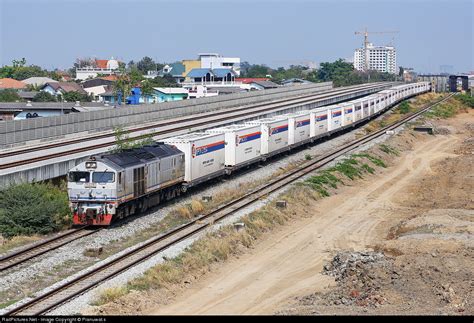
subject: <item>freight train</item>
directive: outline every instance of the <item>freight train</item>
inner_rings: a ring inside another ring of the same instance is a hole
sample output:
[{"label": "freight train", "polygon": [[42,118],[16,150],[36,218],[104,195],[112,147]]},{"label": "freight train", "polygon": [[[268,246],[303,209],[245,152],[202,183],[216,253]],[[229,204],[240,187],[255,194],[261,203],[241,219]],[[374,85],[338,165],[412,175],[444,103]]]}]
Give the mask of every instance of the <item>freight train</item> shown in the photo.
[{"label": "freight train", "polygon": [[430,90],[430,84],[426,82],[399,85],[372,95],[346,102],[293,113],[210,129],[200,133],[189,133],[166,139],[158,143],[117,153],[107,153],[93,156],[68,171],[68,192],[74,225],[108,226],[114,221],[156,205],[181,194],[191,187],[223,175],[231,173],[237,169],[264,161],[268,158],[317,139],[354,126],[371,118],[404,99]]}]

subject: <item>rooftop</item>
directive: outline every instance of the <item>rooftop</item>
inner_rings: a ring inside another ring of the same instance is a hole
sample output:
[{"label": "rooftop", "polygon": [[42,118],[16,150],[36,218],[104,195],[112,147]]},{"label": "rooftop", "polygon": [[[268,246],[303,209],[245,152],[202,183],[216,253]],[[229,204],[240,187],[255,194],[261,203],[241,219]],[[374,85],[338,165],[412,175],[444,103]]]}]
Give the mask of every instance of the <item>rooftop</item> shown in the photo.
[{"label": "rooftop", "polygon": [[26,88],[26,84],[20,81],[10,78],[4,78],[0,79],[0,89],[21,89]]},{"label": "rooftop", "polygon": [[161,92],[165,94],[187,94],[188,92],[186,89],[182,88],[173,88],[169,87],[169,88],[158,87],[154,87],[155,90]]},{"label": "rooftop", "polygon": [[47,87],[48,85],[56,91],[60,89],[61,89],[65,92],[73,92],[71,91],[82,93],[86,93],[80,85],[76,83],[72,82],[49,82],[45,84],[44,84],[43,88]]},{"label": "rooftop", "polygon": [[51,82],[59,82],[55,80],[47,77],[31,77],[21,81],[26,84],[31,84],[31,85],[35,84],[40,86],[46,83]]}]

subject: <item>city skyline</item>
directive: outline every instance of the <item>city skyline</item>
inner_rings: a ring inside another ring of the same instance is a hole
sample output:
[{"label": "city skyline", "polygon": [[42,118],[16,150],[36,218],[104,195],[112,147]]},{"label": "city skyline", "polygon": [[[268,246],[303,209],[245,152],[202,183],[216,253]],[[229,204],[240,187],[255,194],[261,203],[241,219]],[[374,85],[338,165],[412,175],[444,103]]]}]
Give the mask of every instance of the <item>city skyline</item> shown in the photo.
[{"label": "city skyline", "polygon": [[[98,3],[90,1],[59,1],[0,0],[0,65],[9,65],[13,59],[25,57],[28,64],[35,64],[50,69],[56,68],[63,69],[70,68],[79,57],[116,58],[126,62],[148,56],[159,62],[171,62],[183,59],[193,59],[201,52],[215,52],[228,56],[235,56],[254,64],[265,64],[273,68],[305,61],[318,62],[333,61],[339,58],[351,60],[355,49],[362,46],[363,38],[353,32],[367,27],[369,31],[399,30],[397,35],[369,35],[369,41],[377,45],[393,44],[397,50],[397,66],[414,67],[417,72],[439,72],[442,65],[452,65],[454,72],[466,72],[474,69],[472,59],[472,1],[400,1],[396,2],[346,1],[336,3],[323,1],[234,1],[223,3],[212,1],[105,1]],[[455,29],[447,23],[452,17],[456,18]],[[34,37],[34,33],[38,33],[43,37]]]}]

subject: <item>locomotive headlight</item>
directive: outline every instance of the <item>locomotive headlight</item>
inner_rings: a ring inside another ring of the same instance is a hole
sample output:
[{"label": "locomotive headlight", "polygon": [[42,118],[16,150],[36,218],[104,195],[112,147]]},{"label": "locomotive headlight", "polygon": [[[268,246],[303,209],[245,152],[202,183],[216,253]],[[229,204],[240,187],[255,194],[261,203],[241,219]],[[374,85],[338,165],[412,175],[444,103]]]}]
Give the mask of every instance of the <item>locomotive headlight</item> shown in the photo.
[{"label": "locomotive headlight", "polygon": [[85,165],[86,168],[97,168],[97,163],[95,162],[86,162]]}]

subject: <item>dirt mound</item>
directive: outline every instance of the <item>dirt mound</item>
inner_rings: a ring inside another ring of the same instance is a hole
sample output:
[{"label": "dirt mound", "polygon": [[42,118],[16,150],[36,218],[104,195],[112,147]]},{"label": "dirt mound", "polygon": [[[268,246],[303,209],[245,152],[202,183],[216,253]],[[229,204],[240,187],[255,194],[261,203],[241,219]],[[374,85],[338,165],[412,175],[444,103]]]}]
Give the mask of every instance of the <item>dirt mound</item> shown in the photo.
[{"label": "dirt mound", "polygon": [[331,276],[334,276],[339,288],[325,296],[325,304],[369,306],[376,307],[386,301],[386,298],[380,294],[380,286],[376,282],[382,279],[390,278],[394,275],[393,279],[398,278],[392,268],[393,266],[391,260],[387,259],[383,253],[377,252],[342,252],[337,254],[329,264],[324,266],[324,273]]}]

